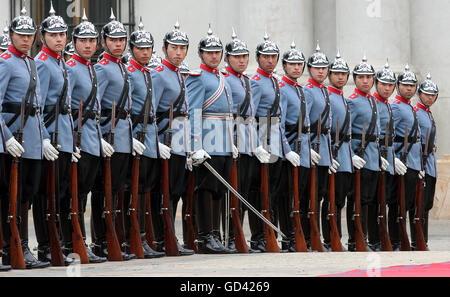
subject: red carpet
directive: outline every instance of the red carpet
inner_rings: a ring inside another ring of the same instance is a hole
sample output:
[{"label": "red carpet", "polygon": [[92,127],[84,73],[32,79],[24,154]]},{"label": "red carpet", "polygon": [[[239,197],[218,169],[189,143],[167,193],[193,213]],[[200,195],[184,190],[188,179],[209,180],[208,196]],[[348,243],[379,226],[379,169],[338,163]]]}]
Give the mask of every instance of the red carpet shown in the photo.
[{"label": "red carpet", "polygon": [[450,262],[444,262],[442,263],[438,263],[418,265],[406,265],[386,267],[377,269],[358,270],[354,270],[346,272],[334,274],[327,275],[323,275],[320,277],[450,277]]}]

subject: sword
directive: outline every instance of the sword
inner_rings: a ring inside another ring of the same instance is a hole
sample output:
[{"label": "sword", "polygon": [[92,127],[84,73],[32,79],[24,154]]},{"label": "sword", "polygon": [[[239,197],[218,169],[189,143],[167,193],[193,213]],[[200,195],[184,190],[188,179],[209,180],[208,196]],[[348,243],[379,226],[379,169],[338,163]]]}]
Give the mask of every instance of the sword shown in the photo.
[{"label": "sword", "polygon": [[274,225],[268,220],[258,211],[246,200],[221,176],[210,164],[205,161],[202,164],[230,191],[243,203],[254,213],[268,225],[275,231],[282,235],[284,238],[288,238],[281,231],[281,230]]}]

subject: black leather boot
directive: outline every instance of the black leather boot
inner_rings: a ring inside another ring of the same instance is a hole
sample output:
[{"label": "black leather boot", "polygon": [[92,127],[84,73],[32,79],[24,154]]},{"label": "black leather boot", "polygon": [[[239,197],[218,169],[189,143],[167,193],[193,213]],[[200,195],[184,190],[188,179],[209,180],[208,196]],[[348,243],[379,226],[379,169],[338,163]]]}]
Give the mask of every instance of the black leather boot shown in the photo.
[{"label": "black leather boot", "polygon": [[165,256],[165,252],[159,252],[152,249],[148,244],[145,238],[145,233],[141,233],[141,239],[144,252],[144,257],[147,259],[164,257]]},{"label": "black leather boot", "polygon": [[214,238],[214,236],[210,233],[205,234],[199,233],[199,238],[197,241],[198,253],[201,254],[220,254],[224,253],[224,249],[219,246],[218,246],[217,242]]}]

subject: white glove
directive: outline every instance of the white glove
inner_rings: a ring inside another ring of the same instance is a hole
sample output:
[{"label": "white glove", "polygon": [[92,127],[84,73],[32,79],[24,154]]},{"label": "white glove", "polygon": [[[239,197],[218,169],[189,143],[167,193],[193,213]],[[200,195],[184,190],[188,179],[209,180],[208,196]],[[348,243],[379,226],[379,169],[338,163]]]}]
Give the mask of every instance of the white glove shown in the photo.
[{"label": "white glove", "polygon": [[292,151],[291,151],[285,155],[286,159],[295,167],[296,167],[300,166],[300,157],[296,152]]},{"label": "white glove", "polygon": [[171,155],[170,150],[171,152],[171,148],[159,142],[158,143],[159,153],[161,158],[165,160],[168,159],[170,159]]},{"label": "white glove", "polygon": [[356,155],[355,154],[352,158],[352,163],[355,168],[359,170],[363,168],[366,163],[366,161],[360,157]]},{"label": "white glove", "polygon": [[108,142],[102,138],[101,141],[102,149],[105,156],[110,157],[111,157],[114,152],[114,148]]},{"label": "white glove", "polygon": [[340,166],[340,162],[339,164],[335,159],[332,159],[332,164],[333,165],[329,166],[329,171],[330,175],[332,173],[336,173],[339,166]]},{"label": "white glove", "polygon": [[315,150],[311,149],[310,151],[311,159],[311,163],[312,161],[313,165],[315,165],[319,164],[319,162],[321,158],[320,154],[318,154]]},{"label": "white glove", "polygon": [[50,139],[44,139],[43,142],[43,153],[45,158],[50,161],[55,161],[57,158],[58,160],[59,151],[54,147],[52,145],[50,141]]},{"label": "white glove", "polygon": [[237,147],[233,144],[232,147],[232,153],[233,159],[237,159],[239,155],[239,152]]},{"label": "white glove", "polygon": [[255,155],[261,163],[269,163],[270,158],[270,154],[261,146],[259,146],[255,149],[254,153]]},{"label": "white glove", "polygon": [[202,149],[195,151],[192,156],[192,165],[194,166],[198,166],[203,163],[206,159],[211,158],[209,154],[205,151]]},{"label": "white glove", "polygon": [[20,143],[13,137],[12,137],[6,141],[6,150],[14,157],[19,157],[24,153],[24,149]]},{"label": "white glove", "polygon": [[419,179],[423,179],[425,176],[425,172],[426,171],[423,170],[419,171],[419,175],[418,173]]},{"label": "white glove", "polygon": [[381,163],[381,168],[384,172],[386,170],[389,165],[389,163],[385,158],[381,157],[382,165]]},{"label": "white glove", "polygon": [[403,175],[407,172],[407,168],[403,162],[400,159],[396,158],[394,159],[395,169],[395,173],[399,175]]},{"label": "white glove", "polygon": [[142,155],[146,148],[145,145],[138,140],[134,138],[132,140],[133,151],[132,153],[133,157],[137,152],[138,155]]},{"label": "white glove", "polygon": [[75,151],[72,154],[71,162],[76,163],[77,163],[80,158],[81,158],[80,149],[77,147],[75,147]]}]

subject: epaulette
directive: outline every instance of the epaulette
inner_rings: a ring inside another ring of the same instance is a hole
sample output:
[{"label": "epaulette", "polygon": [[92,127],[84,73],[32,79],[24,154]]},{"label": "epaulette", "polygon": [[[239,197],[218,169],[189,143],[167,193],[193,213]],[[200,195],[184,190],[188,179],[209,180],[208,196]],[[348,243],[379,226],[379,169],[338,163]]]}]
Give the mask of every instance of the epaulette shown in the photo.
[{"label": "epaulette", "polygon": [[38,58],[39,60],[46,61],[48,57],[45,53],[41,53],[41,54]]},{"label": "epaulette", "polygon": [[136,70],[133,65],[129,65],[127,69],[129,72],[134,72]]},{"label": "epaulette", "polygon": [[154,70],[158,72],[160,72],[164,70],[164,66],[162,65],[158,65],[160,66],[157,66]]},{"label": "epaulette", "polygon": [[202,70],[200,69],[195,69],[197,70],[192,70],[188,72],[188,75],[191,76],[200,76],[202,74]]},{"label": "epaulette", "polygon": [[261,78],[259,75],[255,74],[251,79],[257,81],[259,81]]},{"label": "epaulette", "polygon": [[104,65],[104,66],[108,64],[110,62],[105,58],[103,58],[99,63],[99,64]]},{"label": "epaulette", "polygon": [[4,53],[0,56],[0,58],[1,58],[5,60],[9,59],[11,56],[12,55],[6,52]]},{"label": "epaulette", "polygon": [[70,60],[66,62],[66,65],[70,67],[72,67],[76,65],[76,62],[74,60]]},{"label": "epaulette", "polygon": [[359,95],[357,93],[353,93],[352,95],[347,98],[352,99],[354,99],[358,97]]}]

